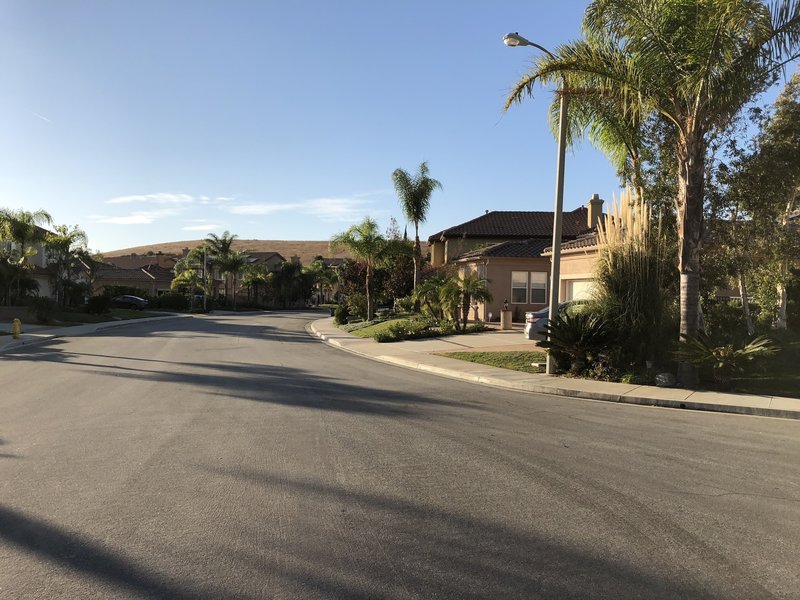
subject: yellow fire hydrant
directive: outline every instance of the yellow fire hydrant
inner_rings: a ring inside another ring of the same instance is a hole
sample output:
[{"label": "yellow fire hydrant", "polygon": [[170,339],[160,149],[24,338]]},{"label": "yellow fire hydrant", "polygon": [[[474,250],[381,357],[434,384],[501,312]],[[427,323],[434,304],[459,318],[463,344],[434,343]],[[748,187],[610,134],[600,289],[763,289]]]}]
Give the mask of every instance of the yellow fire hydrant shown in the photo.
[{"label": "yellow fire hydrant", "polygon": [[14,339],[19,339],[21,332],[21,323],[20,319],[16,318],[12,322],[12,335]]}]

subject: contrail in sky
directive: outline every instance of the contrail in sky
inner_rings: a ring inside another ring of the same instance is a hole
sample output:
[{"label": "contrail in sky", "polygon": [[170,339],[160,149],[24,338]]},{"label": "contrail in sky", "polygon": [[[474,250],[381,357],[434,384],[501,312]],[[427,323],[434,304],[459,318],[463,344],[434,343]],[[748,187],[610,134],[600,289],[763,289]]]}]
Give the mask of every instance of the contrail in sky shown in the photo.
[{"label": "contrail in sky", "polygon": [[49,122],[47,123],[52,123],[52,121],[48,118],[44,116],[33,111],[29,111],[32,112],[30,113],[44,121]]}]

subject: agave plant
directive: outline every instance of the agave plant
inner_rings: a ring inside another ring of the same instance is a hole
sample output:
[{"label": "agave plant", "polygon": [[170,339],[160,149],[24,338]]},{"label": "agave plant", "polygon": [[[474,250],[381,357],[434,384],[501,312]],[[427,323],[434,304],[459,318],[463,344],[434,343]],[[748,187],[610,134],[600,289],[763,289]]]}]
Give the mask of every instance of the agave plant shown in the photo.
[{"label": "agave plant", "polygon": [[544,326],[548,339],[539,343],[540,347],[547,348],[549,352],[562,353],[568,356],[571,364],[570,371],[577,374],[585,370],[591,361],[596,360],[600,353],[605,350],[614,343],[616,335],[615,330],[611,323],[603,320],[597,315],[590,312],[581,311],[573,313],[566,312],[559,315]]},{"label": "agave plant", "polygon": [[774,355],[780,349],[766,336],[760,336],[741,346],[731,343],[719,345],[715,344],[708,335],[702,333],[692,338],[683,336],[678,348],[675,352],[676,359],[699,367],[710,366],[715,381],[720,388],[729,390],[733,375],[744,372],[747,364],[759,357]]}]

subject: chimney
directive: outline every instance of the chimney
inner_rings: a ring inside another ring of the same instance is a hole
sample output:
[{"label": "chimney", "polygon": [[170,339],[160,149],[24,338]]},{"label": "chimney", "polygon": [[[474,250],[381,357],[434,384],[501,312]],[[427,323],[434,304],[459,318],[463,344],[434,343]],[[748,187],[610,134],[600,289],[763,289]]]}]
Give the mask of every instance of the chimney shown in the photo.
[{"label": "chimney", "polygon": [[591,229],[596,227],[602,214],[604,202],[596,192],[587,203],[588,212],[587,210],[587,227]]}]

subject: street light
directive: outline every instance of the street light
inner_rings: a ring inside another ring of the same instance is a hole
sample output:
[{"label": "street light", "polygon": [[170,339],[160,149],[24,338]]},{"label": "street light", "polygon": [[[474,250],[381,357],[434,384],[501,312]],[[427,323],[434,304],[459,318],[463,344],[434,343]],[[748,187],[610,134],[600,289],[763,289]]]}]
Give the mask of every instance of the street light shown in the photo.
[{"label": "street light", "polygon": [[[556,177],[555,205],[553,225],[551,276],[548,317],[550,321],[554,320],[558,314],[560,279],[560,256],[562,232],[563,204],[564,173],[568,108],[569,98],[566,83],[562,76],[561,89],[557,91],[560,100],[559,117],[558,150]],[[551,58],[556,58],[550,51],[514,32],[505,35],[503,41],[508,47],[531,46],[545,53]],[[555,374],[555,362],[552,357],[552,353],[548,351],[546,362],[546,373],[551,375]]]}]

